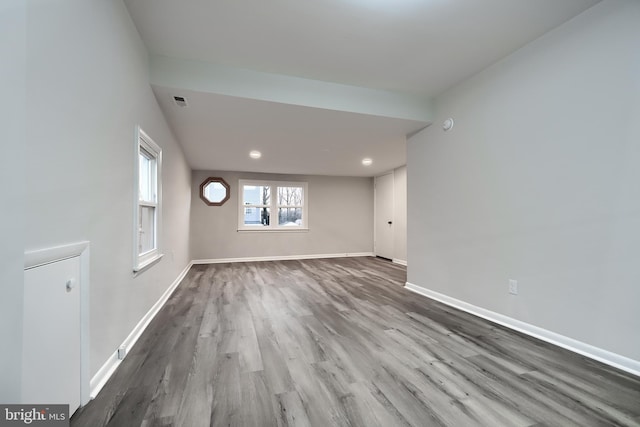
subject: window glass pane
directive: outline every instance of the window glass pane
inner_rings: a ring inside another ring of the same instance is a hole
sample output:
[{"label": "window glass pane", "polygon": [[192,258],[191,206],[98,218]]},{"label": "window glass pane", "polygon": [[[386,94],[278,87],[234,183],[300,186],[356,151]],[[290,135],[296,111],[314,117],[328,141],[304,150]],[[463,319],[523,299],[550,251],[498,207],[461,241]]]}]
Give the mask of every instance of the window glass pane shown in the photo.
[{"label": "window glass pane", "polygon": [[270,186],[260,186],[244,185],[243,190],[243,205],[270,205]]},{"label": "window glass pane", "polygon": [[211,202],[218,203],[225,199],[227,195],[227,189],[221,183],[217,182],[211,182],[204,187],[204,196]]},{"label": "window glass pane", "polygon": [[246,207],[244,210],[244,226],[268,226],[270,222],[270,208],[260,207]]},{"label": "window glass pane", "polygon": [[145,206],[139,206],[139,254],[145,253],[151,250],[155,249],[155,235],[154,231],[155,227],[155,207]]},{"label": "window glass pane", "polygon": [[302,206],[303,196],[303,187],[278,187],[278,205],[285,206]]},{"label": "window glass pane", "polygon": [[155,159],[143,150],[141,150],[139,157],[139,199],[146,201],[155,201],[154,181],[153,176],[155,168]]},{"label": "window glass pane", "polygon": [[278,225],[283,226],[289,226],[298,227],[302,225],[302,208],[278,208]]}]

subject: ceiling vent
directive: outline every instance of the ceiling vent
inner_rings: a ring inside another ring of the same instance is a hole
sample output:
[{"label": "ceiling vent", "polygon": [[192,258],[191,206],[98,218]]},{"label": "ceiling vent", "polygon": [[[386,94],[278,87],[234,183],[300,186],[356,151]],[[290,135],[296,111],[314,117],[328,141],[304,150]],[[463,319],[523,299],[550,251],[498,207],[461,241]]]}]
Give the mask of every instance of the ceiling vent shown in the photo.
[{"label": "ceiling vent", "polygon": [[173,99],[177,106],[182,107],[187,107],[187,103],[186,98],[179,96],[174,96]]}]

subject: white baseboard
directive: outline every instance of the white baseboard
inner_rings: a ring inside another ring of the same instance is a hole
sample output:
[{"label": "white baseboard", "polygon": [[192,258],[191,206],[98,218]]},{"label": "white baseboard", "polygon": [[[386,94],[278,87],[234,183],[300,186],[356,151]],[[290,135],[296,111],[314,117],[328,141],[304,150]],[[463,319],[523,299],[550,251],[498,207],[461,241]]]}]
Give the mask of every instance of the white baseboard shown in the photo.
[{"label": "white baseboard", "polygon": [[393,258],[392,262],[400,265],[407,266],[407,261],[405,260]]},{"label": "white baseboard", "polygon": [[509,317],[462,301],[411,283],[407,281],[405,288],[421,295],[482,318],[558,346],[619,369],[640,377],[640,362],[568,337],[559,334]]},{"label": "white baseboard", "polygon": [[[127,337],[119,348],[123,348],[127,354],[152,320],[164,305],[169,298],[186,275],[193,263],[189,263],[158,300],[142,318]],[[97,395],[119,365],[122,360],[118,359],[118,350],[117,348],[92,378],[90,382],[90,396],[92,400]]]},{"label": "white baseboard", "polygon": [[312,259],[334,258],[353,257],[369,257],[376,256],[371,252],[364,252],[360,253],[348,253],[326,254],[301,255],[281,256],[251,257],[233,258],[211,259],[205,259],[193,260],[191,264],[206,264],[229,263],[249,262],[270,261],[295,260]]}]

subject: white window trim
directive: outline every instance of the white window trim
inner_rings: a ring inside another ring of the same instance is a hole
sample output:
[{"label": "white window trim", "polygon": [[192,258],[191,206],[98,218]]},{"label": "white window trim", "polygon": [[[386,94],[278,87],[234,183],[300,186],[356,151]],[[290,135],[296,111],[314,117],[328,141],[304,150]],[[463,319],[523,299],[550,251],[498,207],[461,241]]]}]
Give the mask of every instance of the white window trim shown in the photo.
[{"label": "white window trim", "polygon": [[[258,232],[262,233],[277,232],[309,232],[308,182],[278,181],[252,180],[248,179],[242,179],[238,181],[238,232]],[[277,225],[277,215],[275,221],[270,221],[270,226],[248,226],[244,224],[244,216],[246,207],[243,203],[244,196],[243,191],[245,185],[262,186],[271,186],[271,203],[267,206],[270,210],[272,216],[276,213],[278,208],[277,199],[277,187],[303,187],[303,198],[302,209],[303,215],[300,227],[283,226]]]},{"label": "white window trim", "polygon": [[[160,237],[162,210],[162,150],[138,125],[136,128],[136,135],[134,163],[134,179],[135,183],[134,194],[134,211],[133,234],[134,250],[133,271],[138,273],[161,259],[163,255],[160,251],[161,238]],[[140,201],[139,164],[139,158],[142,148],[156,158],[156,191],[155,214],[154,240],[155,244],[155,248],[144,253],[139,254],[139,231],[138,227],[139,221],[139,206],[148,206],[148,203]]]}]

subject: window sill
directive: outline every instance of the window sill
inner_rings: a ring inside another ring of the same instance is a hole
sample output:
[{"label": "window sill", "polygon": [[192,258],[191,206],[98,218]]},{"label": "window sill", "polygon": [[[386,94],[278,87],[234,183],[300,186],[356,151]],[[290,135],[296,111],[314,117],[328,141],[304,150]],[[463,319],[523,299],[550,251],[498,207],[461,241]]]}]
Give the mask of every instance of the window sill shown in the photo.
[{"label": "window sill", "polygon": [[296,229],[288,228],[260,228],[250,229],[245,228],[241,229],[237,229],[237,232],[242,233],[300,233],[309,232],[309,228],[294,228]]},{"label": "window sill", "polygon": [[141,273],[155,264],[165,255],[163,254],[158,254],[146,260],[142,262],[141,262],[136,266],[133,268],[134,275]]}]

